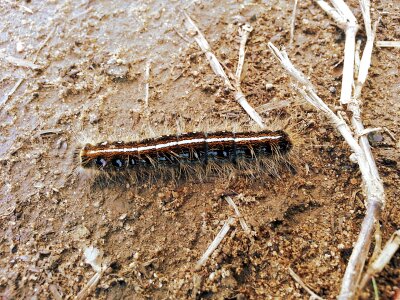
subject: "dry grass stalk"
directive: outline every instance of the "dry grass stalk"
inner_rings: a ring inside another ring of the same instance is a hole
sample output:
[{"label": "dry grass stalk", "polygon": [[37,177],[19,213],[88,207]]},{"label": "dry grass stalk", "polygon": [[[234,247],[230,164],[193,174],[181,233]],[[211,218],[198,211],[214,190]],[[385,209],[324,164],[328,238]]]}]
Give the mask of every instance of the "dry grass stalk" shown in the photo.
[{"label": "dry grass stalk", "polygon": [[363,176],[364,192],[367,197],[367,212],[362,224],[361,230],[359,236],[355,245],[344,275],[339,299],[348,299],[353,298],[356,294],[357,288],[357,284],[361,278],[361,274],[367,257],[372,235],[374,230],[374,222],[378,220],[385,201],[384,190],[367,137],[365,134],[366,131],[363,125],[361,117],[360,98],[362,88],[367,78],[370,65],[376,29],[379,20],[374,24],[374,28],[371,27],[370,10],[370,0],[361,0],[360,3],[367,35],[367,41],[361,58],[359,71],[353,96],[351,100],[348,104],[348,111],[352,113],[351,121],[356,137],[359,137],[359,144],[363,151],[368,165],[368,170],[363,171],[360,167]]},{"label": "dry grass stalk", "polygon": [[146,109],[148,107],[149,93],[149,84],[150,72],[150,68],[151,62],[149,61],[146,62],[144,78],[145,86],[145,94],[144,101]]},{"label": "dry grass stalk", "polygon": [[14,85],[9,92],[4,95],[0,102],[0,109],[2,109],[2,108],[7,102],[19,87],[22,83],[24,80],[24,78],[19,78],[15,84]]},{"label": "dry grass stalk", "polygon": [[41,51],[45,46],[53,35],[56,29],[57,29],[57,25],[56,27],[55,25],[46,37],[45,40],[44,40],[36,51],[33,62],[35,63],[37,60],[38,56]]},{"label": "dry grass stalk", "polygon": [[374,261],[382,251],[382,237],[381,233],[380,226],[379,222],[376,222],[375,227],[375,231],[374,235],[375,243],[373,253],[370,259],[370,261]]},{"label": "dry grass stalk", "polygon": [[34,63],[28,60],[15,57],[11,56],[5,56],[4,59],[8,62],[18,67],[22,67],[29,68],[35,70],[41,69],[41,66]]},{"label": "dry grass stalk", "polygon": [[196,265],[196,269],[201,267],[205,264],[209,257],[215,250],[229,231],[231,226],[234,222],[235,219],[233,217],[229,217],[227,221],[226,221],[221,229],[213,241],[199,260]]},{"label": "dry grass stalk", "polygon": [[394,47],[399,48],[400,46],[400,41],[377,41],[376,44],[377,47]]},{"label": "dry grass stalk", "polygon": [[5,0],[5,2],[9,3],[10,5],[14,6],[14,5],[22,10],[31,14],[33,14],[33,11],[29,8],[25,6],[18,3],[13,3],[13,2],[9,0]]},{"label": "dry grass stalk", "polygon": [[360,284],[360,291],[362,291],[371,278],[375,276],[383,270],[383,269],[389,262],[400,246],[400,230],[396,230],[391,237],[377,258],[371,263],[363,277]]},{"label": "dry grass stalk", "polygon": [[240,40],[239,55],[237,69],[235,74],[236,80],[238,85],[240,85],[245,55],[245,48],[248,38],[250,34],[253,30],[253,27],[249,24],[248,23],[244,25],[239,29],[239,34],[241,38]]},{"label": "dry grass stalk", "polygon": [[237,206],[229,195],[224,197],[228,203],[234,210],[238,218],[242,228],[247,235],[251,236],[251,231],[249,227],[242,216]]},{"label": "dry grass stalk", "polygon": [[291,104],[291,101],[289,100],[280,100],[274,101],[274,100],[270,102],[257,107],[258,111],[265,113],[274,110],[281,109],[287,107]]},{"label": "dry grass stalk", "polygon": [[230,80],[216,57],[212,51],[210,46],[204,36],[199,29],[192,19],[184,12],[186,19],[185,25],[190,33],[192,33],[195,40],[201,49],[204,53],[209,62],[212,69],[216,75],[221,77],[224,81],[226,87],[234,91],[234,95],[235,99],[242,107],[246,112],[261,128],[266,128],[260,116],[248,102],[245,96],[241,90],[240,86],[235,77],[235,84],[232,84]]},{"label": "dry grass stalk", "polygon": [[300,284],[300,286],[310,294],[310,298],[308,299],[312,299],[323,300],[323,298],[322,298],[313,292],[301,279],[289,266],[289,273],[292,278],[298,283]]},{"label": "dry grass stalk", "polygon": [[75,300],[81,300],[86,298],[89,294],[97,285],[102,275],[101,273],[95,273],[93,276],[82,289],[75,298]]},{"label": "dry grass stalk", "polygon": [[63,299],[62,295],[59,291],[59,287],[53,284],[49,285],[49,290],[55,300],[61,300]]},{"label": "dry grass stalk", "polygon": [[387,127],[383,127],[383,129],[382,127],[383,131],[387,133],[392,140],[392,141],[396,142],[397,140],[395,136]]},{"label": "dry grass stalk", "polygon": [[296,15],[298,0],[295,0],[294,3],[293,10],[291,18],[290,31],[290,45],[292,45],[294,37],[295,23],[296,19]]}]

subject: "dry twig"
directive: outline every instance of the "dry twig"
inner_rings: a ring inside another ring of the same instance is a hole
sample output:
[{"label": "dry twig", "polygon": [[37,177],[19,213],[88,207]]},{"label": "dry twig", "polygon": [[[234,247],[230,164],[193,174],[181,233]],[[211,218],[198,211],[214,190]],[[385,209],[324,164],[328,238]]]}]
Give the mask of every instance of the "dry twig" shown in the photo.
[{"label": "dry twig", "polygon": [[10,4],[10,5],[14,5],[26,12],[31,13],[29,14],[33,14],[33,11],[29,8],[25,6],[18,3],[13,3],[12,1],[8,0],[3,0],[6,2]]},{"label": "dry twig", "polygon": [[235,213],[239,219],[239,221],[241,225],[242,228],[247,235],[251,236],[251,231],[249,227],[242,216],[237,206],[234,202],[230,196],[225,196],[224,198],[233,209],[234,209]]},{"label": "dry twig", "polygon": [[223,239],[229,231],[230,227],[234,222],[235,219],[233,217],[229,217],[213,241],[199,260],[196,265],[197,268],[199,268],[205,264],[209,257],[219,245]]},{"label": "dry twig", "polygon": [[212,69],[216,75],[221,77],[224,81],[226,87],[234,91],[234,95],[235,99],[242,107],[246,112],[261,128],[266,128],[260,116],[248,102],[240,88],[240,84],[235,79],[235,84],[232,84],[230,80],[216,57],[212,51],[210,46],[204,36],[199,29],[192,19],[184,12],[186,19],[185,25],[191,34],[192,33],[195,40],[201,49],[204,53],[209,62]]},{"label": "dry twig", "polygon": [[17,90],[24,80],[24,78],[19,78],[12,88],[11,88],[9,92],[6,93],[3,97],[0,102],[0,109],[6,104],[9,99],[15,92]]},{"label": "dry twig", "polygon": [[289,266],[289,273],[292,278],[298,283],[300,284],[300,286],[310,294],[310,299],[313,300],[311,299],[323,300],[323,298],[322,298],[313,292],[301,279]]},{"label": "dry twig", "polygon": [[295,23],[296,19],[296,15],[298,0],[294,0],[293,12],[292,12],[290,28],[290,45],[292,45],[294,37]]},{"label": "dry twig", "polygon": [[145,85],[145,95],[144,100],[146,109],[148,107],[149,91],[149,84],[150,72],[150,68],[151,62],[149,61],[146,62],[145,71],[144,79]]},{"label": "dry twig", "polygon": [[35,70],[37,70],[41,68],[41,66],[34,63],[28,60],[15,57],[11,56],[5,56],[4,59],[11,64],[12,64],[18,67],[22,67],[29,68]]},{"label": "dry twig", "polygon": [[376,44],[377,47],[394,47],[399,48],[400,46],[400,41],[377,41]]}]

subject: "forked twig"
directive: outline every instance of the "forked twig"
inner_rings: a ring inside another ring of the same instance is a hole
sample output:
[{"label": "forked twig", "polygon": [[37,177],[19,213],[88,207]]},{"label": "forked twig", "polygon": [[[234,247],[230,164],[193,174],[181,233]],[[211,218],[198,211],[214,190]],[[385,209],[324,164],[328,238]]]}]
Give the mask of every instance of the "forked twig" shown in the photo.
[{"label": "forked twig", "polygon": [[360,284],[360,291],[362,291],[371,278],[380,273],[383,269],[389,262],[400,246],[400,230],[395,231],[391,237],[378,257],[371,263],[363,277]]},{"label": "forked twig", "polygon": [[322,298],[313,292],[301,279],[289,266],[289,273],[292,278],[298,283],[300,284],[300,286],[310,294],[310,299],[324,300]]},{"label": "forked twig", "polygon": [[[340,113],[336,114],[331,110],[317,94],[314,88],[301,72],[296,69],[288,57],[285,51],[280,51],[270,42],[269,47],[281,64],[296,82],[293,86],[304,98],[308,102],[318,109],[322,111],[342,135],[352,150],[361,171],[363,182],[363,191],[366,196],[368,205],[365,219],[362,224],[360,235],[354,248],[343,280],[341,293],[339,299],[351,299],[355,295],[357,286],[366,258],[370,244],[375,220],[378,219],[380,211],[384,204],[384,192],[383,185],[379,177],[375,175],[377,172],[375,165],[370,165],[363,147],[359,144],[357,134],[352,131],[349,125],[345,122]],[[354,59],[354,52],[352,56]]]},{"label": "forked twig", "polygon": [[294,87],[306,100],[325,113],[330,121],[337,127],[353,151],[361,172],[363,181],[363,191],[366,196],[367,210],[362,224],[360,233],[347,266],[343,279],[339,299],[352,299],[356,294],[357,288],[368,252],[374,227],[374,222],[378,219],[385,202],[384,189],[365,133],[369,131],[364,128],[361,121],[360,98],[361,90],[367,76],[372,54],[373,43],[375,36],[376,22],[373,30],[371,26],[370,13],[370,0],[360,0],[361,7],[368,40],[361,59],[355,84],[356,88],[352,97],[352,90],[354,79],[355,38],[358,28],[357,21],[349,8],[343,0],[331,0],[333,7],[322,0],[316,0],[320,7],[336,21],[337,25],[344,29],[346,34],[341,96],[340,103],[347,106],[347,111],[351,116],[351,123],[353,130],[344,120],[339,112],[336,116],[317,95],[312,86],[294,67],[284,52],[280,53],[271,43],[270,48],[278,58],[284,67],[298,83]]},{"label": "forked twig", "polygon": [[266,128],[260,116],[248,102],[245,96],[241,90],[239,82],[236,79],[233,85],[218,60],[212,51],[210,46],[202,33],[194,22],[185,11],[184,13],[186,17],[185,25],[190,32],[193,33],[193,37],[201,49],[204,53],[209,62],[212,69],[216,75],[222,78],[226,87],[234,91],[234,95],[235,99],[242,107],[246,112],[261,128]]}]

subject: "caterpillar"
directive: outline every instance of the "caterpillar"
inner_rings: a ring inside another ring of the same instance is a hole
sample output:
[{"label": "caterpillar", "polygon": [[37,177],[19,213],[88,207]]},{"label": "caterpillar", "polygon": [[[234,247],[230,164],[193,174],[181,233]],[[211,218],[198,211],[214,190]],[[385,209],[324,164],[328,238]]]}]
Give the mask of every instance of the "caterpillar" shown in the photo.
[{"label": "caterpillar", "polygon": [[[194,172],[201,177],[227,169],[244,169],[250,164],[257,165],[257,168],[264,167],[273,169],[278,161],[282,161],[292,148],[292,143],[287,133],[281,130],[274,131],[266,130],[257,132],[235,132],[221,131],[209,133],[199,132],[192,132],[175,135],[165,135],[157,138],[147,139],[131,142],[105,142],[97,144],[86,144],[79,152],[81,168],[108,174],[114,177],[125,172],[132,174],[137,179],[162,175],[169,174],[168,178],[190,177]],[[267,169],[268,174],[275,172]]]}]

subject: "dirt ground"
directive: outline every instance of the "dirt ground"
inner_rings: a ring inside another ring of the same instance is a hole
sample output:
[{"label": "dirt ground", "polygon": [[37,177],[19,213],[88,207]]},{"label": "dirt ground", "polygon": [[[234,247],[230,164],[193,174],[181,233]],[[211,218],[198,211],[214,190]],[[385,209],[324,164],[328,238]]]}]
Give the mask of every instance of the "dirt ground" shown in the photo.
[{"label": "dirt ground", "polygon": [[[350,150],[338,133],[290,88],[290,81],[268,50],[267,42],[285,46],[291,59],[312,81],[321,97],[332,107],[338,106],[343,58],[344,35],[313,1],[299,0],[293,45],[288,44],[293,1],[124,1],[84,0],[0,1],[0,121],[0,299],[56,299],[58,294],[67,299],[74,298],[95,273],[84,257],[84,249],[91,245],[102,251],[106,270],[89,298],[110,299],[237,299],[308,298],[308,294],[289,276],[289,266],[319,295],[333,300],[339,292],[342,277],[365,211],[358,167],[349,161]],[[227,69],[235,70],[239,45],[238,28],[247,21],[254,27],[247,46],[242,87],[247,99],[266,121],[279,119],[282,124],[291,123],[300,137],[296,150],[297,173],[283,172],[278,179],[262,173],[254,182],[238,177],[227,184],[225,178],[215,177],[204,182],[188,181],[175,185],[166,181],[141,187],[108,185],[102,188],[93,188],[88,180],[78,172],[74,154],[84,141],[96,138],[110,141],[122,137],[126,139],[151,129],[176,131],[178,125],[188,128],[210,124],[219,128],[232,123],[246,125],[252,122],[213,73],[204,56],[184,27],[182,8],[194,19],[207,38],[214,52]],[[370,135],[374,155],[385,186],[387,203],[382,216],[381,227],[384,242],[400,227],[399,176],[400,118],[399,49],[375,47],[369,76],[363,91],[363,118],[367,127],[385,127],[397,138],[396,142],[385,131]],[[203,268],[196,270],[196,263],[233,211],[220,196],[225,193],[230,193],[254,234],[253,240],[246,235],[237,222]],[[377,32],[377,40],[400,40],[400,2],[384,0],[372,2],[374,20],[380,15],[382,20]],[[376,280],[381,299],[389,299],[400,286],[400,255],[399,251]],[[41,67],[36,70],[17,66],[7,60],[7,56],[27,59]],[[149,106],[145,109],[145,65],[151,60]],[[358,20],[363,20],[356,0],[350,2]],[[290,101],[290,105],[269,111],[271,103],[280,104]],[[362,296],[367,299],[373,297],[371,284]],[[20,78],[22,83],[11,96],[6,97]],[[362,28],[357,35],[365,45],[365,35]]]}]

